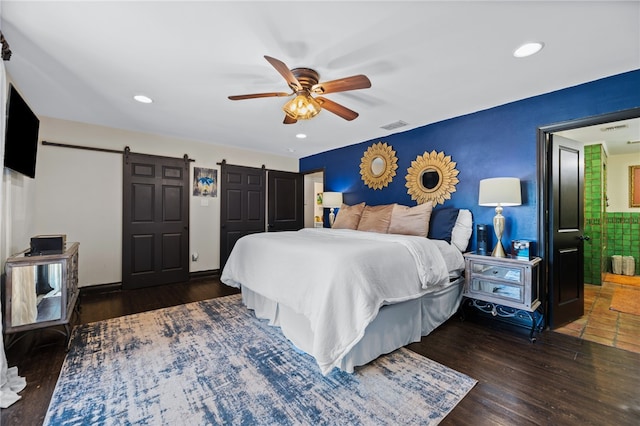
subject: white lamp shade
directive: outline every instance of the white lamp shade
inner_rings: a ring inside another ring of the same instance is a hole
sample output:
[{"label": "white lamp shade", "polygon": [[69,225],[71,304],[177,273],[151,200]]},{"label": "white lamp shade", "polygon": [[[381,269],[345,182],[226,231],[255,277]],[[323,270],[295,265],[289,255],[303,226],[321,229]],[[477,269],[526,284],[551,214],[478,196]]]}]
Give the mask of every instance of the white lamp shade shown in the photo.
[{"label": "white lamp shade", "polygon": [[340,208],[342,204],[343,200],[343,194],[340,192],[323,192],[323,207],[328,208]]},{"label": "white lamp shade", "polygon": [[521,205],[521,188],[519,178],[501,177],[499,178],[494,178],[484,179],[480,181],[479,190],[479,199],[478,204],[482,206],[516,206]]}]

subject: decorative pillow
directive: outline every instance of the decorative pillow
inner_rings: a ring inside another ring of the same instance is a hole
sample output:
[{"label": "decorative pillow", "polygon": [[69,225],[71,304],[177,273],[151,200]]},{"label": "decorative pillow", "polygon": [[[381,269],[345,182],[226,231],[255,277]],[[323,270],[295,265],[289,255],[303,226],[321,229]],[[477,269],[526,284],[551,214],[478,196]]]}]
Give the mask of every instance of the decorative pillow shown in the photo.
[{"label": "decorative pillow", "polygon": [[343,203],[337,214],[333,224],[332,228],[339,229],[351,229],[356,230],[361,219],[362,213],[365,207],[365,203],[363,202],[358,204],[350,206]]},{"label": "decorative pillow", "polygon": [[472,212],[466,209],[460,209],[451,236],[451,244],[457,247],[463,253],[467,250],[472,233]]},{"label": "decorative pillow", "polygon": [[429,239],[444,240],[451,244],[451,239],[452,231],[458,217],[459,209],[455,208],[441,208],[439,209],[434,209],[431,214],[428,236]]},{"label": "decorative pillow", "polygon": [[387,233],[390,225],[392,213],[395,204],[387,204],[389,205],[369,206],[365,206],[357,230],[381,233]]},{"label": "decorative pillow", "polygon": [[433,206],[432,200],[412,207],[396,204],[393,209],[388,233],[393,234],[411,235],[427,237],[429,230],[429,224]]}]

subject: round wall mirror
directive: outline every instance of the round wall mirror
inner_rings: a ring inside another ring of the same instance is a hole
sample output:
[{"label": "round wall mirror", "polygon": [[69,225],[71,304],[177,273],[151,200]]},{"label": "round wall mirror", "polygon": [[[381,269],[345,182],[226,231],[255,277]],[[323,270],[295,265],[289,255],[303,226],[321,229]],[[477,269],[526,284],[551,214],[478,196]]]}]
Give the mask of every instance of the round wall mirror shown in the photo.
[{"label": "round wall mirror", "polygon": [[427,190],[431,191],[435,190],[439,186],[441,182],[440,173],[435,169],[427,169],[422,172],[421,179],[422,186]]},{"label": "round wall mirror", "polygon": [[437,153],[435,150],[430,153],[426,152],[411,163],[411,167],[407,170],[406,181],[407,193],[420,204],[431,201],[435,204],[439,203],[444,205],[444,201],[451,198],[451,194],[456,191],[455,186],[459,181],[457,177],[459,171],[455,168],[456,163],[452,161],[450,156],[447,156],[442,152]]},{"label": "round wall mirror", "polygon": [[377,177],[383,174],[385,170],[385,164],[386,166],[385,160],[381,157],[378,156],[373,159],[371,163],[371,172],[374,177]]},{"label": "round wall mirror", "polygon": [[360,173],[365,184],[372,189],[381,189],[389,184],[396,174],[397,164],[397,158],[391,146],[386,143],[379,142],[372,145],[365,151],[360,163]]}]

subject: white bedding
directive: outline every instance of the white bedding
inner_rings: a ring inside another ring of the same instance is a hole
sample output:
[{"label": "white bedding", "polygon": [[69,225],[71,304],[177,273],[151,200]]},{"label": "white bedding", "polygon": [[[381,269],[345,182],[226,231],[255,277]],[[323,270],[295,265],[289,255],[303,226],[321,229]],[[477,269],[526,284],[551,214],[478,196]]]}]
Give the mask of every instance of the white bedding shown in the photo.
[{"label": "white bedding", "polygon": [[227,285],[249,289],[308,318],[313,335],[310,354],[314,356],[323,374],[340,365],[340,361],[362,337],[368,324],[376,317],[381,306],[418,298],[430,291],[448,285],[449,276],[462,270],[464,263],[461,253],[446,242],[438,242],[420,237],[385,234],[339,229],[306,228],[299,231],[251,234],[238,240],[222,272],[221,279]]}]

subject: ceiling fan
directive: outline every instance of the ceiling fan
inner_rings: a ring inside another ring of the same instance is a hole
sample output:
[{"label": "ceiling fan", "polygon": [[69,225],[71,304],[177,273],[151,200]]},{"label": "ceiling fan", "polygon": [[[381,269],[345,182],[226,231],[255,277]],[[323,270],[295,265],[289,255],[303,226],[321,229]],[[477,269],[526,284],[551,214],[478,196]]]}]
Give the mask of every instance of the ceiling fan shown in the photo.
[{"label": "ceiling fan", "polygon": [[312,93],[319,95],[367,88],[371,87],[371,81],[364,75],[357,75],[320,83],[318,71],[308,68],[295,68],[290,70],[283,62],[275,58],[264,55],[265,59],[282,75],[293,92],[274,92],[229,96],[229,100],[239,100],[269,97],[288,97],[296,94],[296,97],[285,104],[283,108],[285,113],[284,124],[292,124],[301,119],[310,119],[317,115],[321,109],[325,109],[349,121],[358,117],[358,113],[321,96],[313,97]]}]

